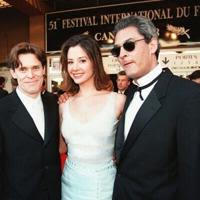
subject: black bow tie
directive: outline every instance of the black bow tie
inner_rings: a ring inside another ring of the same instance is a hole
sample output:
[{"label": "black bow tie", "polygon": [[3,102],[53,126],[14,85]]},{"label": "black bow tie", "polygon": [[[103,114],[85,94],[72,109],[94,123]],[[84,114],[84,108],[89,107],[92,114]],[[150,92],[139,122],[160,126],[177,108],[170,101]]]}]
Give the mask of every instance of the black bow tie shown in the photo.
[{"label": "black bow tie", "polygon": [[140,98],[143,102],[144,98],[142,96],[142,90],[147,88],[157,81],[159,78],[161,74],[161,72],[158,76],[149,83],[145,85],[140,87],[138,86],[137,85],[136,91],[140,92],[139,93]]}]

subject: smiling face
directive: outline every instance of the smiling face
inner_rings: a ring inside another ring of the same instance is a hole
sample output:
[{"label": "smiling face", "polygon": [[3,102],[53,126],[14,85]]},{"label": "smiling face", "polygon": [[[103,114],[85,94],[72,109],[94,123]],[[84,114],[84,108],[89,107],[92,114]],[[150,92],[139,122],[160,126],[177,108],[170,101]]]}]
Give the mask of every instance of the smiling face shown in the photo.
[{"label": "smiling face", "polygon": [[94,75],[93,64],[88,56],[84,50],[78,45],[77,46],[69,48],[67,56],[67,69],[70,76],[74,81],[76,84],[81,85],[85,84],[86,83],[90,83],[94,84]]},{"label": "smiling face", "polygon": [[143,41],[144,36],[140,34],[136,28],[132,26],[123,29],[117,32],[115,39],[115,45],[118,46],[123,46],[124,42],[132,40],[133,41],[139,40],[135,43],[135,49],[131,51],[128,51],[121,47],[120,53],[118,57],[118,60],[127,74],[127,76],[135,80],[145,75],[153,69],[157,64],[157,60],[155,54],[155,53],[157,49],[158,43],[157,39],[152,38],[150,42],[147,44],[144,39]]},{"label": "smiling face", "polygon": [[34,54],[29,53],[27,54],[19,54],[18,58],[21,64],[17,68],[13,69],[10,70],[11,74],[13,78],[17,79],[18,85],[19,90],[24,93],[24,94],[33,98],[37,97],[40,94],[42,86],[43,81],[43,77],[45,73],[45,70],[41,63]]}]

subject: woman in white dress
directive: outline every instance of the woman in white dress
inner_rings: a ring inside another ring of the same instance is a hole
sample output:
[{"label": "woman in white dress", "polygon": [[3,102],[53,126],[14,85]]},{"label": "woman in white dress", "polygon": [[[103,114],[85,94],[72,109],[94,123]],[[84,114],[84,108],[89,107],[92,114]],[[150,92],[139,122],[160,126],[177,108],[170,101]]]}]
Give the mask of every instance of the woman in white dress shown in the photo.
[{"label": "woman in white dress", "polygon": [[68,39],[62,46],[61,61],[63,71],[66,83],[66,91],[72,94],[66,102],[60,105],[61,129],[62,135],[66,142],[68,151],[67,153],[68,157],[64,167],[62,178],[62,200],[111,200],[116,169],[113,159],[114,143],[117,122],[122,112],[126,96],[109,91],[111,82],[109,78],[106,74],[103,67],[101,53],[97,42],[89,36],[83,35],[76,35]]}]

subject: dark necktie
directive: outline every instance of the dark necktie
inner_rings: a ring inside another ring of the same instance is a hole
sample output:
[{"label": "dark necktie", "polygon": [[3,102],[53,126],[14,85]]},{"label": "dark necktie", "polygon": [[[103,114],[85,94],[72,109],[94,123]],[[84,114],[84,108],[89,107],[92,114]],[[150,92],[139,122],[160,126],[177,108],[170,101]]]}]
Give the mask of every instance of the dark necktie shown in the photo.
[{"label": "dark necktie", "polygon": [[136,89],[136,91],[140,92],[139,93],[140,99],[143,101],[144,100],[142,96],[142,90],[147,88],[157,81],[159,78],[161,74],[161,72],[158,76],[149,83],[145,85],[140,87],[138,86]]}]

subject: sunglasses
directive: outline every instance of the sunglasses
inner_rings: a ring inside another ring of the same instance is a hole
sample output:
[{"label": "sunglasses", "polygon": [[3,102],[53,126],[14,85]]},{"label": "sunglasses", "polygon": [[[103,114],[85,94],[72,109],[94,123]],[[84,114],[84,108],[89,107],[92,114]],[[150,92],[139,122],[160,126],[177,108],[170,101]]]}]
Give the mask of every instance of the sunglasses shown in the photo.
[{"label": "sunglasses", "polygon": [[111,54],[115,57],[119,57],[120,51],[121,51],[121,47],[123,47],[126,51],[130,52],[134,50],[135,48],[135,43],[139,41],[145,40],[143,37],[142,39],[134,40],[135,41],[128,40],[124,42],[122,46],[113,46],[115,47],[111,50]]}]

